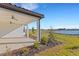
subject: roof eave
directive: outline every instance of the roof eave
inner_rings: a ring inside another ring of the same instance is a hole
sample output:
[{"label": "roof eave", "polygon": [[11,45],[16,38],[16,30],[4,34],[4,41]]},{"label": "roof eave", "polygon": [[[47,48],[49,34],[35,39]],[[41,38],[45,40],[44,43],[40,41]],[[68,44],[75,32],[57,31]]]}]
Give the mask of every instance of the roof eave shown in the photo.
[{"label": "roof eave", "polygon": [[44,15],[42,14],[37,13],[23,8],[19,7],[16,6],[9,3],[0,3],[0,7],[11,10],[15,11],[26,14],[37,17],[41,19],[42,18],[44,18]]}]

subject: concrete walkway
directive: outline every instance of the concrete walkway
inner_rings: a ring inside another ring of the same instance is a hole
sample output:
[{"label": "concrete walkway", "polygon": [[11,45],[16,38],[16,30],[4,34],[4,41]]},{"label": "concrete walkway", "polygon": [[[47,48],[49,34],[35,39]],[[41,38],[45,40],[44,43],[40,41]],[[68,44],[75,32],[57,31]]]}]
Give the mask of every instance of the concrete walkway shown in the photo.
[{"label": "concrete walkway", "polygon": [[17,37],[13,38],[0,38],[0,53],[3,53],[10,50],[10,51],[16,49],[21,48],[27,46],[33,45],[34,41],[34,40],[29,38],[23,37]]}]

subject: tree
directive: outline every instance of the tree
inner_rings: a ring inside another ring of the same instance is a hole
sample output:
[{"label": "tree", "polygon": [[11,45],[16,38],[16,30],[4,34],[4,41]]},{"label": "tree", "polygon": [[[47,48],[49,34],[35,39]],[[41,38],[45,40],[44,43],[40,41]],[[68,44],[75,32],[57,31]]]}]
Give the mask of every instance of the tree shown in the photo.
[{"label": "tree", "polygon": [[34,35],[35,31],[34,27],[32,27],[32,28],[32,32]]}]

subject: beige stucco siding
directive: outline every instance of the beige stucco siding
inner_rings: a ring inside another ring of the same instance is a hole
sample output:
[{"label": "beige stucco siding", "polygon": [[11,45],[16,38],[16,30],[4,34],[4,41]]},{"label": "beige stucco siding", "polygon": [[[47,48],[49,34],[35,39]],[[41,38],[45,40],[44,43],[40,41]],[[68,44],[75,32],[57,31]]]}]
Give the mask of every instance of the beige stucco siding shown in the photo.
[{"label": "beige stucco siding", "polygon": [[[21,13],[14,11],[2,8],[0,8],[0,37],[1,37],[16,29],[25,24],[27,24],[31,22],[35,21],[39,19],[40,18],[36,17],[26,14]],[[12,18],[13,15],[13,20]],[[12,22],[12,23],[11,24],[11,22]]]},{"label": "beige stucco siding", "polygon": [[2,38],[10,38],[13,37],[11,38],[16,37],[25,37],[25,32],[23,31],[24,27],[25,26],[22,26],[18,28],[7,34],[1,37]]},{"label": "beige stucco siding", "polygon": [[19,27],[21,26],[19,25],[11,24],[3,22],[0,22],[0,37],[1,37],[5,35],[18,28]]}]

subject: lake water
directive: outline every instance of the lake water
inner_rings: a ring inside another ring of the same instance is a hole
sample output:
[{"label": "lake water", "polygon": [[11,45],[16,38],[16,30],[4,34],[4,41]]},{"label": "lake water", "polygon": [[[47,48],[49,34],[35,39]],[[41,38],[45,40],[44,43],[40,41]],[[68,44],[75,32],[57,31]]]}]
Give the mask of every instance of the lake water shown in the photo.
[{"label": "lake water", "polygon": [[54,32],[62,34],[74,35],[79,35],[79,30],[57,30]]}]

